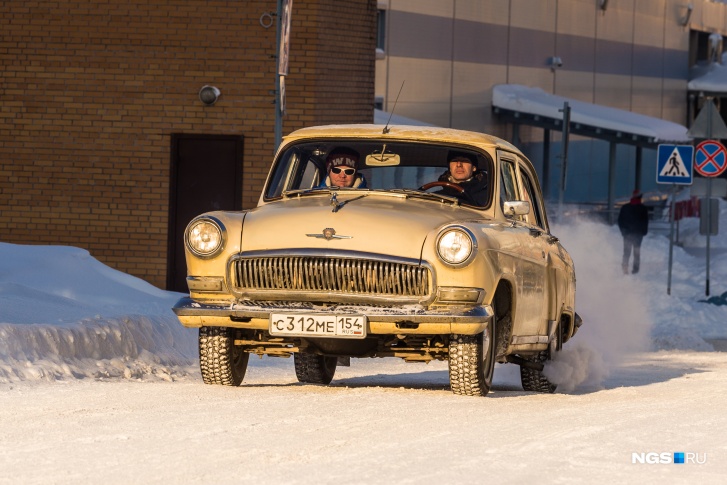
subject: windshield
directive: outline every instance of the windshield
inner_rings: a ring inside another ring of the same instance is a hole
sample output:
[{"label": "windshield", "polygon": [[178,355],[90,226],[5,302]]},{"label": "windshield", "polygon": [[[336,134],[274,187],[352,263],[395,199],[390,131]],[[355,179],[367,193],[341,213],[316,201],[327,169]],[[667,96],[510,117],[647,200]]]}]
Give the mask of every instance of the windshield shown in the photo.
[{"label": "windshield", "polygon": [[[402,190],[425,191],[457,198],[462,203],[478,207],[488,207],[491,201],[492,184],[489,179],[492,172],[492,161],[486,153],[460,147],[413,142],[395,142],[368,140],[324,140],[326,141],[301,143],[287,148],[280,156],[265,191],[265,200],[275,199],[295,191],[306,191],[333,187],[355,190],[398,191]],[[458,174],[463,163],[451,162],[457,178],[451,178],[449,160],[454,158],[463,159],[465,167],[469,163],[472,173]],[[433,182],[433,187],[426,187]]]}]

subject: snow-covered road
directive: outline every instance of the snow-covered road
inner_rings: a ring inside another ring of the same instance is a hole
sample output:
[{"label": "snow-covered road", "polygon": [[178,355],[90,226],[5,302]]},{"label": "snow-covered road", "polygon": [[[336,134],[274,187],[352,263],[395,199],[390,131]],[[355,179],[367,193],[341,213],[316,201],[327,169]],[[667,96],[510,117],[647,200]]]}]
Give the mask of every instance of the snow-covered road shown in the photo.
[{"label": "snow-covered road", "polygon": [[[239,388],[203,385],[194,375],[177,381],[80,380],[51,383],[17,383],[0,387],[0,483],[14,484],[85,483],[102,484],[237,483],[306,483],[327,484],[372,483],[559,483],[720,484],[727,475],[727,405],[727,352],[659,352],[634,355],[612,372],[603,389],[584,389],[568,394],[540,395],[521,391],[513,366],[499,366],[494,391],[486,398],[458,397],[449,392],[446,363],[408,364],[395,360],[353,360],[351,368],[340,368],[331,388],[297,384],[290,359],[253,359],[244,384]],[[668,453],[671,458],[675,452],[694,453],[695,460],[706,463],[632,464],[632,453]]]},{"label": "snow-covered road", "polygon": [[[253,358],[242,387],[205,386],[199,377],[196,331],[181,327],[170,308],[182,294],[166,292],[103,265],[82,249],[57,246],[22,246],[0,243],[0,484],[292,483],[313,484],[426,483],[478,483],[549,484],[554,483],[723,484],[727,475],[727,351],[727,322],[727,230],[712,240],[711,276],[713,297],[705,298],[705,259],[689,253],[705,247],[696,219],[682,220],[680,239],[690,251],[675,247],[671,296],[666,294],[668,239],[654,231],[643,240],[641,272],[624,276],[620,266],[622,240],[616,228],[581,220],[554,229],[575,259],[578,280],[577,307],[585,325],[544,370],[558,386],[557,394],[545,395],[523,392],[515,364],[497,366],[493,391],[486,398],[468,398],[451,394],[446,363],[411,364],[395,359],[353,359],[351,368],[340,367],[330,388],[297,384],[291,359]],[[721,201],[720,227],[727,227],[727,202]],[[686,464],[673,464],[674,453],[684,453]]]}]

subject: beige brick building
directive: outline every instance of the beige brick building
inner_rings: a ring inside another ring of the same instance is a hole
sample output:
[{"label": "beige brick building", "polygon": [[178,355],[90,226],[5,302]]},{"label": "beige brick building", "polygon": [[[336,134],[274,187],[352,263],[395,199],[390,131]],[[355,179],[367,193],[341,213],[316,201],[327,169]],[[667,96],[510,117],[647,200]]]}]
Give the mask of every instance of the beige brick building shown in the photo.
[{"label": "beige brick building", "polygon": [[[276,1],[123,0],[42,1],[0,2],[0,241],[21,244],[70,245],[85,248],[100,261],[163,288],[174,286],[181,248],[180,229],[192,214],[214,208],[241,209],[255,206],[274,151],[276,47]],[[305,125],[373,121],[376,0],[294,0],[291,19],[290,69],[286,81],[286,114],[283,120],[283,134]],[[214,105],[204,105],[197,94],[204,85],[216,86],[222,94]]]}]

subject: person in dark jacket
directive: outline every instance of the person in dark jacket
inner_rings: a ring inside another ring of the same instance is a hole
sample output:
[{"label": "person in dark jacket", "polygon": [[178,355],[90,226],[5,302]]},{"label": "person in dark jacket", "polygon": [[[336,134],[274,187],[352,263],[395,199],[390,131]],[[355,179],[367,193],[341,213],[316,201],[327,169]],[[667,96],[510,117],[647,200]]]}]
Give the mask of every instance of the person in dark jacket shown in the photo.
[{"label": "person in dark jacket", "polygon": [[456,184],[463,188],[465,192],[460,192],[452,188],[444,187],[440,193],[460,198],[464,202],[473,205],[482,206],[486,205],[488,191],[486,174],[478,168],[476,156],[465,152],[454,151],[450,151],[448,155],[448,160],[449,169],[440,176],[438,180]]},{"label": "person in dark jacket", "polygon": [[633,248],[633,274],[638,273],[640,264],[640,248],[643,237],[648,233],[648,212],[646,207],[642,202],[642,194],[636,189],[629,203],[624,205],[620,210],[618,220],[618,226],[623,237],[624,245],[622,263],[622,267],[624,274],[628,274],[629,259]]}]

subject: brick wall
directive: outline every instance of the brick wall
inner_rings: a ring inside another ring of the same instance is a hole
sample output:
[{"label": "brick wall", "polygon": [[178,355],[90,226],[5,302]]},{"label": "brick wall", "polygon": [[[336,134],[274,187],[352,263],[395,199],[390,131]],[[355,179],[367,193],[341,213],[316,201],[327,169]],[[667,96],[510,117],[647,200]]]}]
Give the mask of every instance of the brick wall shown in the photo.
[{"label": "brick wall", "polygon": [[[274,88],[276,27],[264,28],[259,21],[262,13],[275,11],[277,1],[125,0],[1,2],[0,10],[0,241],[21,244],[57,244],[81,247],[106,264],[162,287],[166,283],[171,133],[230,134],[245,136],[243,167],[243,208],[255,206],[270,164],[274,141]],[[283,133],[312,124],[372,121],[376,0],[294,0],[291,31],[290,74],[287,79],[287,114],[283,122]],[[207,108],[198,100],[198,90],[207,83],[219,87],[223,94],[216,105]]]}]

